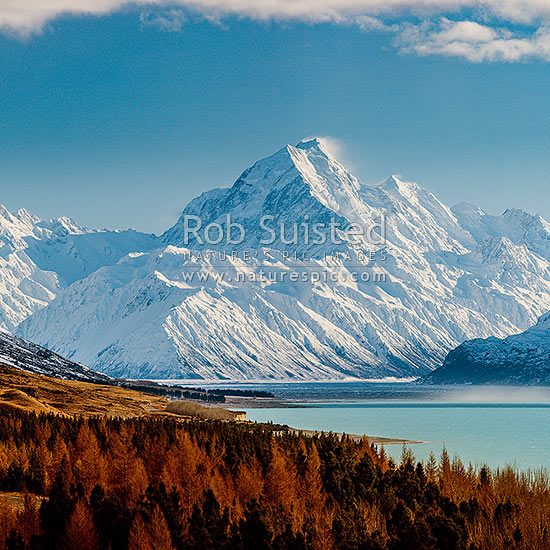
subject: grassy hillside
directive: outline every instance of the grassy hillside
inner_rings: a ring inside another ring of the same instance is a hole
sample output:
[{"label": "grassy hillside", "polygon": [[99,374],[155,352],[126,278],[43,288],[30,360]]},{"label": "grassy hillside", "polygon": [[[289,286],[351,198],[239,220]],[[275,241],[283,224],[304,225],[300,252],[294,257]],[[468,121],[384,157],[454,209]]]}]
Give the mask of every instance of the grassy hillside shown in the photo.
[{"label": "grassy hillside", "polygon": [[12,367],[0,366],[0,411],[14,411],[41,413],[49,413],[73,416],[87,416],[104,415],[121,418],[171,416],[197,418],[204,420],[246,420],[246,413],[237,413],[218,407],[208,406],[185,400],[169,401],[165,396],[147,392],[145,386],[138,386],[140,391],[115,385],[104,385],[87,382],[64,380],[27,372]]},{"label": "grassy hillside", "polygon": [[167,399],[160,396],[156,396],[115,386],[109,386],[91,383],[58,379],[27,372],[12,367],[0,366],[0,408],[6,410],[10,408],[38,412],[51,412],[60,414],[89,416],[97,414],[127,418],[162,413],[166,407]]}]

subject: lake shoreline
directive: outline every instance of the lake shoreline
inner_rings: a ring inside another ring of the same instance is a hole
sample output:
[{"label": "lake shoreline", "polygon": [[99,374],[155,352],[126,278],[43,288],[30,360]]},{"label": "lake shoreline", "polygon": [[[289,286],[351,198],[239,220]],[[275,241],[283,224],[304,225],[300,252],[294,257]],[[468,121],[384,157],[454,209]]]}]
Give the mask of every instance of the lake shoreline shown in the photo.
[{"label": "lake shoreline", "polygon": [[427,441],[418,441],[405,439],[381,437],[379,436],[369,436],[365,434],[363,435],[321,431],[317,430],[309,430],[290,428],[286,431],[296,435],[300,435],[308,437],[317,437],[331,433],[339,438],[347,437],[356,442],[360,442],[366,440],[369,444],[373,444],[378,446],[393,445],[398,445],[427,444]]},{"label": "lake shoreline", "polygon": [[[262,398],[240,397],[231,396],[226,398],[226,402],[217,406],[232,410],[236,408],[243,409],[303,409],[312,408],[314,402],[294,403],[281,398]],[[287,428],[279,433],[291,433],[295,435],[302,435],[308,437],[316,437],[330,433],[340,438],[345,436],[356,442],[367,440],[368,444],[373,444],[378,446],[391,445],[412,445],[429,443],[426,441],[413,440],[402,438],[393,438],[378,436],[374,436],[340,432],[333,432],[321,430],[316,430],[300,429],[289,426],[284,426]]]}]

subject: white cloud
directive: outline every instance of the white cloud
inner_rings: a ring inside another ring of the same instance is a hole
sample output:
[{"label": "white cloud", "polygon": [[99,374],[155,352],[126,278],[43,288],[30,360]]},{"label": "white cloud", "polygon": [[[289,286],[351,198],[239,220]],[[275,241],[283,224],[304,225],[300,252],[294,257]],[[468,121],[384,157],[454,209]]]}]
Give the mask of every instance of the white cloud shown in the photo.
[{"label": "white cloud", "polygon": [[320,137],[318,136],[314,136],[317,137],[326,150],[330,153],[336,158],[341,158],[345,153],[345,143],[338,138],[331,136],[324,136]]},{"label": "white cloud", "polygon": [[460,21],[456,22],[446,19],[442,19],[443,27],[438,36],[441,40],[446,42],[461,41],[466,41],[472,43],[481,43],[490,41],[496,39],[498,34],[494,28],[485,26],[473,21]]},{"label": "white cloud", "polygon": [[393,32],[397,31],[399,27],[396,25],[389,25],[385,23],[380,19],[376,17],[365,15],[360,15],[352,18],[351,21],[354,24],[358,25],[360,29],[366,32],[372,31],[387,32]]},{"label": "white cloud", "polygon": [[437,23],[425,23],[418,25],[406,24],[400,30],[395,42],[402,52],[413,53],[424,56],[431,55],[439,55],[461,57],[473,62],[494,61],[501,61],[514,62],[531,58],[538,58],[550,61],[550,28],[542,27],[531,34],[526,36],[518,36],[505,28],[488,27],[472,21],[464,21],[456,22],[443,18]]},{"label": "white cloud", "polygon": [[84,3],[77,0],[3,0],[0,4],[0,27],[17,32],[26,33],[38,30],[48,21],[62,14],[79,14],[96,15],[105,14],[120,8],[127,3],[120,0],[92,0]]},{"label": "white cloud", "polygon": [[[471,61],[515,61],[532,58],[550,59],[550,0],[131,0],[0,0],[0,29],[26,34],[40,31],[44,24],[61,15],[103,15],[132,5],[146,14],[141,16],[142,23],[155,25],[166,30],[181,30],[185,19],[182,8],[200,13],[210,19],[219,21],[221,17],[229,14],[260,19],[293,19],[314,22],[332,22],[336,24],[355,24],[365,32],[386,32],[395,34],[395,42],[401,51],[422,55],[442,55],[463,57]],[[531,27],[530,33],[518,34],[517,24]]]},{"label": "white cloud", "polygon": [[153,26],[165,31],[172,32],[181,31],[184,25],[186,19],[184,11],[180,9],[170,9],[159,13],[151,12],[144,12],[140,14],[140,20],[143,26]]},{"label": "white cloud", "polygon": [[295,18],[315,20],[339,20],[355,15],[395,14],[408,12],[430,14],[455,13],[462,9],[484,10],[492,15],[515,22],[528,22],[540,17],[550,17],[550,2],[546,0],[131,0],[2,0],[0,7],[0,24],[16,28],[20,26],[28,28],[42,23],[63,13],[84,14],[104,14],[128,5],[155,5],[170,8],[182,6],[201,11],[215,11],[262,18]]}]

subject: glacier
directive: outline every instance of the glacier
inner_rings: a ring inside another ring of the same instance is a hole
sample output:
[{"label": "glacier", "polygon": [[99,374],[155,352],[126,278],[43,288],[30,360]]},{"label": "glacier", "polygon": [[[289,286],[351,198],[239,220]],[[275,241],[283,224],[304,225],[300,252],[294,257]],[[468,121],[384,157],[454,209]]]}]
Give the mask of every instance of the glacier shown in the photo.
[{"label": "glacier", "polygon": [[[467,339],[492,337],[503,338],[523,331],[550,307],[550,225],[543,219],[518,210],[508,210],[501,216],[491,216],[472,204],[460,204],[450,209],[428,190],[394,175],[377,186],[361,183],[324,146],[322,140],[313,138],[285,147],[247,169],[231,187],[209,190],[190,202],[175,225],[158,238],[127,240],[106,260],[91,253],[88,261],[55,269],[70,245],[62,244],[52,253],[50,236],[38,252],[28,245],[20,248],[18,257],[31,259],[23,286],[15,280],[13,287],[38,288],[21,294],[22,307],[5,325],[18,334],[110,376],[133,378],[239,380],[322,380],[352,378],[421,377],[441,365],[448,352]],[[313,223],[325,224],[335,219],[343,229],[357,223],[368,228],[385,219],[385,243],[375,246],[363,240],[352,242],[344,237],[337,247],[331,242],[263,245],[258,221],[268,215],[274,224]],[[197,216],[205,223],[225,224],[228,215],[245,229],[245,239],[236,246],[223,242],[215,246],[184,238],[185,216]],[[336,277],[330,281],[312,279],[313,273],[330,273]],[[291,282],[281,274],[307,274],[303,281]],[[363,280],[357,274],[380,273],[384,278]],[[45,233],[59,230],[46,224]],[[239,254],[252,250],[250,259]]]}]

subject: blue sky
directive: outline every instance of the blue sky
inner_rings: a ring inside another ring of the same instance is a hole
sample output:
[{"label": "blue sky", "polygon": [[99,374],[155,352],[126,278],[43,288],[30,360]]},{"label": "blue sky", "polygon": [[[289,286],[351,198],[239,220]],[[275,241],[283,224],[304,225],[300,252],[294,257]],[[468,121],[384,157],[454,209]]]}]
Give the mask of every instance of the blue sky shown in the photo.
[{"label": "blue sky", "polygon": [[0,202],[12,210],[23,206],[45,218],[68,215],[89,226],[129,227],[160,233],[173,223],[186,203],[203,190],[231,184],[248,165],[285,145],[313,135],[330,136],[342,143],[341,158],[361,180],[373,184],[395,173],[429,188],[448,204],[468,200],[495,214],[512,205],[550,217],[550,67],[546,47],[546,13],[525,16],[496,13],[483,19],[468,12],[441,10],[429,14],[373,13],[364,7],[349,16],[250,14],[217,9],[216,13],[191,11],[186,7],[144,5],[77,15],[22,13],[0,8]]}]

